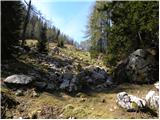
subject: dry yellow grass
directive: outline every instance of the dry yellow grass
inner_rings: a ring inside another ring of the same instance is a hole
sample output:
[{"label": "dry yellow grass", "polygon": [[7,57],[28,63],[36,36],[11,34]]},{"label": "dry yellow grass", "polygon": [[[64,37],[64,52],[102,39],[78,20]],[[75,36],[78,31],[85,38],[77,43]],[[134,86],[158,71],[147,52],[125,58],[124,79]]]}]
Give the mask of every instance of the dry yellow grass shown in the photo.
[{"label": "dry yellow grass", "polygon": [[65,93],[61,92],[54,92],[52,93],[44,92],[40,94],[40,97],[36,98],[30,98],[30,96],[26,96],[18,97],[17,100],[20,101],[26,101],[28,107],[27,108],[24,112],[28,112],[26,113],[31,114],[35,111],[38,110],[43,106],[47,105],[52,106],[57,106],[61,112],[59,114],[63,114],[63,118],[67,118],[71,117],[78,118],[98,118],[104,119],[108,118],[112,119],[116,118],[121,119],[129,119],[134,118],[138,119],[147,118],[152,118],[152,116],[147,113],[137,112],[139,113],[133,112],[127,112],[119,107],[116,103],[116,96],[119,91],[125,91],[129,93],[130,94],[135,95],[139,97],[144,97],[147,92],[151,89],[153,89],[153,85],[137,85],[127,84],[123,84],[114,88],[110,89],[100,92],[96,92],[80,93],[84,96],[82,97],[71,96]]},{"label": "dry yellow grass", "polygon": [[[93,91],[92,92],[86,91],[86,93],[79,93],[79,97],[73,96],[71,96],[65,93],[56,91],[53,91],[53,93],[44,92],[40,93],[40,96],[36,98],[31,98],[30,95],[27,95],[19,97],[15,97],[17,101],[26,103],[27,107],[24,112],[24,113],[31,114],[39,109],[43,106],[47,105],[56,106],[60,109],[60,114],[63,114],[63,118],[75,117],[76,118],[99,118],[103,119],[110,118],[110,119],[117,118],[121,119],[125,118],[127,119],[134,118],[138,119],[147,118],[154,118],[150,115],[151,114],[138,112],[139,113],[133,112],[127,112],[119,107],[116,103],[116,96],[118,92],[126,91],[128,93],[136,96],[142,98],[147,94],[149,90],[154,89],[154,85],[139,85],[127,84],[124,84],[117,86],[114,88],[109,88],[101,92],[97,92]],[[93,64],[98,65],[99,65],[97,61],[93,59],[92,61],[88,52],[79,51],[74,47],[70,45],[65,45],[65,48],[60,48],[63,54],[75,58],[82,63],[86,63],[84,65],[87,63],[93,65]],[[22,57],[21,55],[21,64],[16,63],[16,64],[11,63],[10,67],[11,71],[15,71],[15,69],[12,70],[11,68],[16,68],[20,71],[27,71],[33,69],[31,68],[29,69],[28,65],[33,66],[33,65],[41,70],[45,70],[45,67],[40,64],[36,62],[36,58],[33,58],[27,55],[23,55]],[[29,40],[26,41],[29,46],[37,43],[37,41]],[[63,57],[59,55],[54,55],[53,58],[56,59],[63,59]],[[50,48],[57,46],[56,45],[56,43],[51,43],[49,44]],[[5,92],[9,91],[5,89],[1,89],[1,91]],[[13,95],[14,95],[14,92],[9,92]]]}]

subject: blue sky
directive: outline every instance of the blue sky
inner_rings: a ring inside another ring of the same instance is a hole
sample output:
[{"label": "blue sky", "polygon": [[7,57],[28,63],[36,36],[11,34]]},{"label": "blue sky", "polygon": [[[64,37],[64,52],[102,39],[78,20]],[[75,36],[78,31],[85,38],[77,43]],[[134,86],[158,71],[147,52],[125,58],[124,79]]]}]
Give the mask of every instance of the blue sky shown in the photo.
[{"label": "blue sky", "polygon": [[[43,15],[44,16],[49,20],[51,20],[54,25],[61,30],[64,34],[68,35],[76,41],[79,42],[85,40],[84,35],[85,37],[84,31],[86,30],[86,26],[88,21],[88,17],[95,2],[95,0],[32,0],[32,5],[33,5],[38,9],[36,10],[40,10]],[[28,1],[30,0],[26,0]]]}]

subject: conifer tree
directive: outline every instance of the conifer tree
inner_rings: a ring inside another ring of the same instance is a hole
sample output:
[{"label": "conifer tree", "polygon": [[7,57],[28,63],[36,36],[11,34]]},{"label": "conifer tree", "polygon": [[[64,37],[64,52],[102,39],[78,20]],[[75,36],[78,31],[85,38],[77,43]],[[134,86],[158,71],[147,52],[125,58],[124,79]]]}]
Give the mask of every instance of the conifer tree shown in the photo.
[{"label": "conifer tree", "polygon": [[45,22],[42,26],[40,33],[40,39],[39,39],[37,47],[38,47],[38,51],[41,53],[44,53],[48,51],[47,48],[47,36],[46,38],[47,25]]},{"label": "conifer tree", "polygon": [[1,37],[1,50],[2,59],[4,59],[9,58],[12,53],[17,53],[15,47],[13,47],[19,44],[21,25],[23,18],[23,3],[22,5],[21,1],[1,1],[1,32],[2,30]]}]

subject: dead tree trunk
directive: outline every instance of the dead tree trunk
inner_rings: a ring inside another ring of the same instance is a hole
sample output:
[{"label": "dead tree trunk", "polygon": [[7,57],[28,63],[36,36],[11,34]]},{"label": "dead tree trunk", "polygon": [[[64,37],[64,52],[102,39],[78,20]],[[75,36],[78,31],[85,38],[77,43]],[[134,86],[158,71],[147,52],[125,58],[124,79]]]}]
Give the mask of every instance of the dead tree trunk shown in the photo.
[{"label": "dead tree trunk", "polygon": [[[21,46],[23,47],[25,42],[25,36],[27,25],[29,21],[30,12],[31,6],[31,0],[29,2],[29,4],[26,3],[28,6],[27,14],[25,19],[23,29],[22,38],[22,42]],[[25,2],[26,2],[26,1],[25,0]]]}]

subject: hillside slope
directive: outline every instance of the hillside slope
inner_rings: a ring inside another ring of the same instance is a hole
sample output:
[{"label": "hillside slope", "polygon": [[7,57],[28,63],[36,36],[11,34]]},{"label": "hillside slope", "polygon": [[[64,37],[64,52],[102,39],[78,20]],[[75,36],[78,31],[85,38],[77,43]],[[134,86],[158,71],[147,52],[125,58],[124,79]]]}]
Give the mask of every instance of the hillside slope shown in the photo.
[{"label": "hillside slope", "polygon": [[[11,108],[7,107],[6,108],[3,113],[2,118],[64,118],[122,118],[126,118],[130,119],[137,118],[135,119],[152,118],[157,118],[156,115],[151,112],[127,112],[121,108],[116,104],[116,96],[118,92],[125,91],[130,94],[135,95],[142,98],[147,94],[149,90],[154,89],[154,85],[143,85],[123,84],[110,87],[110,86],[106,87],[103,89],[98,90],[94,85],[92,89],[85,88],[73,93],[65,90],[60,90],[54,85],[59,85],[56,80],[54,75],[56,74],[60,75],[68,72],[74,75],[79,74],[85,67],[90,66],[94,68],[98,67],[99,69],[103,69],[107,72],[109,69],[104,66],[102,60],[92,59],[90,58],[90,54],[87,52],[81,51],[70,45],[67,45],[63,48],[56,48],[52,42],[49,46],[50,50],[48,55],[31,52],[24,54],[13,60],[6,61],[2,61],[2,65],[1,86],[2,84],[1,93],[5,94],[13,99],[19,103],[17,106]],[[22,74],[31,75],[35,77],[38,82],[45,83],[38,85],[39,89],[32,84],[28,86],[12,86],[10,88],[4,84],[3,80],[7,77],[14,74]],[[43,87],[44,84],[47,84],[48,86]]]}]

